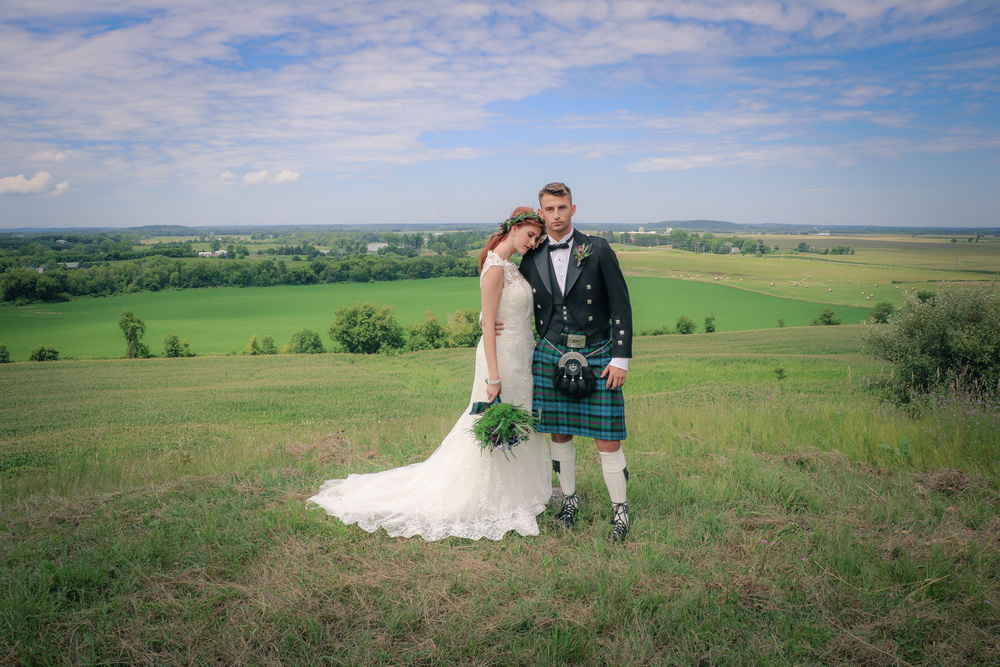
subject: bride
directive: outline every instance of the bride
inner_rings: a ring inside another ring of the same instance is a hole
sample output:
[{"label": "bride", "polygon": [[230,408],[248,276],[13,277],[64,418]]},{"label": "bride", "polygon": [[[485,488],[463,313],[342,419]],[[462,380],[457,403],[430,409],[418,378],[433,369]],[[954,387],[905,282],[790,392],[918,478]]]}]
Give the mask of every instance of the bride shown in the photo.
[{"label": "bride", "polygon": [[[308,500],[349,525],[355,523],[370,533],[381,527],[391,536],[419,536],[428,541],[453,536],[472,539],[488,538],[499,541],[511,529],[522,535],[538,535],[537,515],[543,510],[551,494],[550,458],[545,436],[536,433],[513,449],[509,458],[482,451],[471,431],[477,418],[469,413],[474,402],[491,401],[499,394],[503,402],[532,409],[532,290],[509,258],[516,252],[522,254],[540,243],[544,229],[542,219],[528,207],[518,207],[486,243],[479,257],[483,334],[476,351],[476,368],[469,405],[435,452],[422,462],[372,474],[353,474],[344,479],[329,480]],[[504,323],[504,334],[498,337],[493,326],[498,319]]]}]

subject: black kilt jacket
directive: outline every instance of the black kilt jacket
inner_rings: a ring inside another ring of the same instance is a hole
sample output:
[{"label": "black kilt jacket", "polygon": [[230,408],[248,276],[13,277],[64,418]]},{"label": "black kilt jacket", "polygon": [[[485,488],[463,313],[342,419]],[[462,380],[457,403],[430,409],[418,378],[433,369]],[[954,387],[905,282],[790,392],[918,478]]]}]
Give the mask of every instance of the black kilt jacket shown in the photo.
[{"label": "black kilt jacket", "polygon": [[[566,280],[565,305],[588,337],[597,334],[610,324],[611,336],[611,357],[631,358],[633,333],[631,304],[626,283],[615,254],[605,238],[592,237],[574,229]],[[544,335],[552,319],[557,316],[553,295],[558,288],[551,277],[548,244],[544,243],[524,254],[519,269],[533,289],[535,325],[539,336]],[[590,247],[590,255],[577,265],[577,248]]]}]

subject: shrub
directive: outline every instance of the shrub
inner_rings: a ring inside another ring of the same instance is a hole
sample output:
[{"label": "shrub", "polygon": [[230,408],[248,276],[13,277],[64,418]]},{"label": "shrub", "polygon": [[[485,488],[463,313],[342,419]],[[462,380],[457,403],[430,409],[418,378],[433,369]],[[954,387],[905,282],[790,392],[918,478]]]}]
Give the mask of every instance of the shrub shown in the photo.
[{"label": "shrub", "polygon": [[889,319],[895,310],[895,309],[892,303],[888,301],[883,301],[876,304],[873,308],[869,316],[870,321],[877,323],[888,323]]},{"label": "shrub", "polygon": [[673,330],[666,326],[658,327],[644,329],[639,332],[639,336],[652,336],[669,335],[674,333]]},{"label": "shrub", "polygon": [[263,354],[263,348],[256,335],[252,335],[252,336],[245,348],[243,349],[242,354],[255,356]]},{"label": "shrub", "polygon": [[264,336],[261,340],[261,350],[262,354],[269,355],[274,355],[278,353],[278,350],[275,344],[273,337],[269,336]]},{"label": "shrub", "polygon": [[284,348],[287,353],[300,354],[309,354],[324,353],[325,349],[320,338],[319,334],[307,328],[305,328],[292,334],[291,338]]},{"label": "shrub", "polygon": [[427,310],[424,314],[424,322],[420,324],[412,325],[408,328],[408,334],[406,344],[406,349],[411,351],[418,350],[440,348],[444,341],[444,331],[433,311]]},{"label": "shrub", "polygon": [[715,319],[714,314],[710,314],[705,317],[704,327],[706,333],[712,333],[716,331],[715,323]]},{"label": "shrub", "polygon": [[867,351],[875,357],[887,360],[895,366],[892,386],[898,398],[908,400],[924,390],[940,390],[959,383],[976,386],[990,394],[1000,390],[1000,297],[997,284],[964,286],[942,285],[936,295],[929,296],[907,292],[902,305],[888,323],[864,322],[862,338]]},{"label": "shrub", "polygon": [[685,315],[681,315],[676,322],[676,331],[680,334],[691,334],[696,330],[697,326],[695,322],[689,317]]},{"label": "shrub", "polygon": [[53,361],[58,360],[59,353],[56,349],[42,345],[40,345],[31,351],[29,358],[30,361]]},{"label": "shrub", "polygon": [[131,359],[150,356],[147,346],[141,342],[145,329],[145,324],[143,320],[135,315],[131,310],[125,309],[120,314],[119,325],[126,339],[127,345],[126,356]]},{"label": "shrub", "polygon": [[471,309],[460,309],[449,316],[449,321],[445,330],[446,343],[448,347],[475,347],[481,335],[481,330],[478,317],[478,311]]},{"label": "shrub", "polygon": [[359,303],[338,308],[335,314],[335,321],[328,332],[331,339],[339,343],[346,352],[355,353],[371,354],[401,349],[404,344],[404,334],[402,328],[395,319],[393,307],[389,305],[378,306],[370,302]]},{"label": "shrub", "polygon": [[194,353],[190,349],[190,344],[189,339],[184,339],[182,342],[177,334],[171,333],[164,336],[163,343],[162,356],[168,358],[193,357]]},{"label": "shrub", "polygon": [[11,363],[9,351],[6,345],[0,345],[0,363]]},{"label": "shrub", "polygon": [[841,319],[835,316],[831,309],[828,308],[823,310],[819,317],[815,318],[811,323],[813,326],[822,325],[837,325],[841,324]]}]

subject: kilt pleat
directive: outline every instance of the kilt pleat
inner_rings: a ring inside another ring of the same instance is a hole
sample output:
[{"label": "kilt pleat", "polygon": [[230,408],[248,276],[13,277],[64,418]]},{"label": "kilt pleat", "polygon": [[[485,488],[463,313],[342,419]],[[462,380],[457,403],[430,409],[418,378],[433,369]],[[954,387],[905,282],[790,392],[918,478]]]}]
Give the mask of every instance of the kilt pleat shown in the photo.
[{"label": "kilt pleat", "polygon": [[611,359],[611,346],[604,341],[576,350],[588,358],[589,366],[598,377],[597,387],[588,397],[581,399],[571,398],[553,388],[553,380],[558,361],[570,348],[542,339],[536,345],[533,357],[533,409],[538,419],[537,430],[541,432],[563,434],[609,440],[624,440],[627,436],[625,424],[623,393],[621,389],[608,390],[599,376]]}]

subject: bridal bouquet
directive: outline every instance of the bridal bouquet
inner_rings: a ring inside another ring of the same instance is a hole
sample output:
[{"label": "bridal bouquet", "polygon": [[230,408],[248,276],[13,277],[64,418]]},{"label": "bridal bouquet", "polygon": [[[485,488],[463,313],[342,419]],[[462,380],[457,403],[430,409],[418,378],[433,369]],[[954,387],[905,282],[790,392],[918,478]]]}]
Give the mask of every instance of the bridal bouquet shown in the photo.
[{"label": "bridal bouquet", "polygon": [[492,403],[474,403],[471,414],[481,414],[472,431],[482,451],[501,451],[508,460],[514,446],[528,439],[535,431],[536,420],[528,410],[512,405],[497,401]]}]

